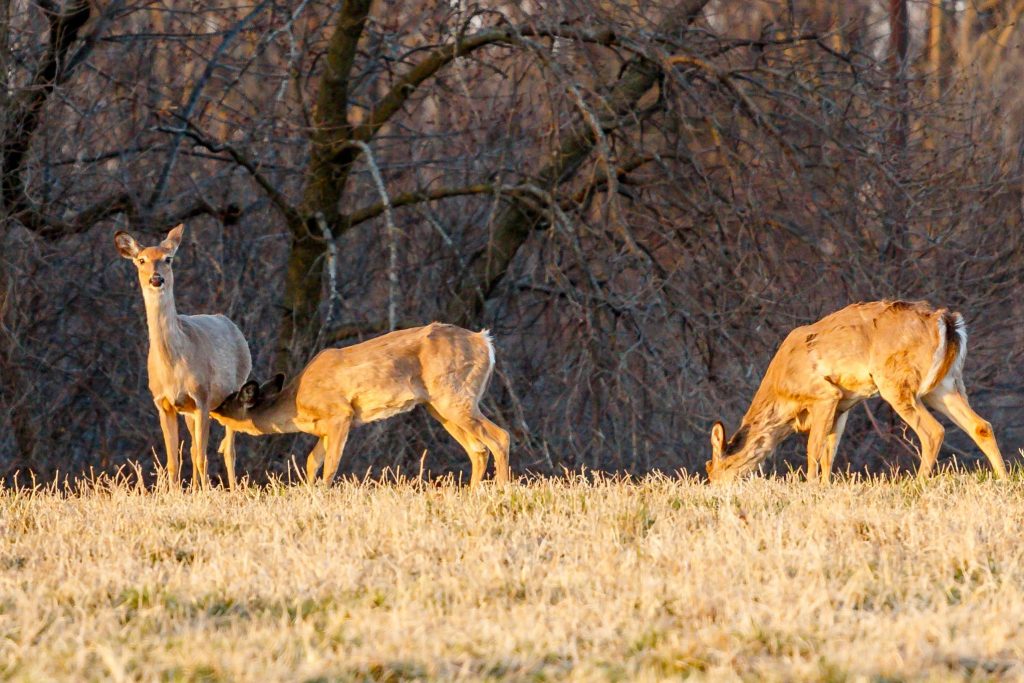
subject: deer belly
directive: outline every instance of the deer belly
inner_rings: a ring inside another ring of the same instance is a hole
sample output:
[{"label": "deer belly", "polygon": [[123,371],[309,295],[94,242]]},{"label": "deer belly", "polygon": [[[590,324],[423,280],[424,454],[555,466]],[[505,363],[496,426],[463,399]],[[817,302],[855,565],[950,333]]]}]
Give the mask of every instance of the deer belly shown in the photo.
[{"label": "deer belly", "polygon": [[839,412],[844,412],[861,402],[878,394],[878,390],[876,385],[870,376],[842,376],[834,385],[838,387],[843,393],[838,408]]},{"label": "deer belly", "polygon": [[397,400],[384,403],[362,404],[358,402],[353,403],[354,414],[353,419],[353,425],[357,426],[385,419],[411,410],[421,402],[416,397],[410,397],[404,400]]}]

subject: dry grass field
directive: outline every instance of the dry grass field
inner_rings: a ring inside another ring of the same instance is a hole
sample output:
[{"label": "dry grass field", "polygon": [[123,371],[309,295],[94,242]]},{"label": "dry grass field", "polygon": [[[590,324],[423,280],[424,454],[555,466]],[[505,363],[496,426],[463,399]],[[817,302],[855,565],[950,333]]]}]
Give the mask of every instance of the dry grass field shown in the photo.
[{"label": "dry grass field", "polygon": [[689,675],[698,680],[1020,679],[1024,654],[1024,482],[993,483],[982,475],[943,474],[923,485],[911,480],[850,480],[825,488],[794,480],[757,478],[715,490],[699,482],[655,477],[633,482],[552,480],[474,491],[442,485],[343,483],[327,490],[284,485],[192,494],[152,493],[122,483],[94,482],[63,493],[43,490],[0,493],[0,675],[6,680],[665,680]]}]

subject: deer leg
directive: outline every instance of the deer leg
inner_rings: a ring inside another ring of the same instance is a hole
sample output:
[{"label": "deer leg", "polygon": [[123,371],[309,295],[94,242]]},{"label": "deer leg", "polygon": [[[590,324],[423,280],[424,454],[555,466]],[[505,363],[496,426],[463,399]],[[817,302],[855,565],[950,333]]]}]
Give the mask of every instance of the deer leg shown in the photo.
[{"label": "deer leg", "polygon": [[306,484],[315,484],[317,472],[324,463],[326,451],[324,438],[320,438],[312,449],[307,457],[306,466]]},{"label": "deer leg", "polygon": [[485,445],[481,443],[470,433],[463,428],[463,422],[449,417],[441,413],[434,406],[427,404],[427,411],[439,421],[444,428],[464,449],[471,462],[471,474],[470,487],[475,487],[481,482],[487,463],[487,450]]},{"label": "deer leg", "polygon": [[483,440],[494,457],[495,465],[495,482],[500,483],[507,483],[510,475],[509,462],[510,440],[508,432],[494,423],[484,416],[480,415],[477,422],[489,438]]},{"label": "deer leg", "polygon": [[351,420],[351,414],[344,414],[335,418],[329,427],[326,439],[323,475],[323,482],[325,486],[331,483],[338,469],[342,453],[348,436]]},{"label": "deer leg", "polygon": [[195,488],[197,485],[199,475],[198,466],[194,456],[195,432],[195,424],[194,419],[190,414],[184,413],[184,417],[186,428],[191,438],[191,462],[192,470],[191,487]]},{"label": "deer leg", "polygon": [[227,473],[229,490],[236,490],[235,459],[234,441],[235,435],[234,430],[225,426],[225,435],[218,449],[223,456]]},{"label": "deer leg", "polygon": [[[823,463],[828,436],[833,429],[835,418],[835,411],[839,401],[829,400],[815,404],[811,409],[809,431],[807,446],[807,473],[808,481],[812,481],[818,477],[819,465]],[[828,482],[830,467],[822,469],[821,480],[824,484]]]},{"label": "deer leg", "polygon": [[879,386],[880,396],[889,403],[895,411],[911,428],[917,435],[921,444],[921,460],[918,470],[918,477],[923,479],[929,475],[935,464],[944,435],[944,427],[930,414],[920,398],[897,390],[895,391]]},{"label": "deer leg", "polygon": [[[482,415],[469,416],[468,426],[463,428],[471,432],[478,442],[482,442],[494,457],[495,465],[495,481],[499,483],[507,483],[509,476],[508,454],[509,450],[509,437],[507,432]],[[486,453],[483,460],[486,467]]]},{"label": "deer leg", "polygon": [[930,407],[945,415],[961,429],[966,432],[984,453],[998,478],[1006,478],[1007,474],[1004,462],[990,423],[975,413],[970,406],[962,383],[958,382],[954,390],[936,390],[923,397],[924,402]]},{"label": "deer leg", "polygon": [[844,412],[836,417],[833,422],[832,428],[826,436],[824,447],[821,453],[821,461],[820,459],[822,481],[828,483],[834,459],[847,422],[848,412]]},{"label": "deer leg", "polygon": [[167,459],[166,464],[169,482],[173,485],[180,487],[180,478],[179,439],[177,413],[170,407],[166,408],[157,404]]},{"label": "deer leg", "polygon": [[199,408],[190,422],[192,429],[192,456],[194,477],[193,482],[193,489],[209,487],[206,453],[210,427],[210,415],[203,408]]}]

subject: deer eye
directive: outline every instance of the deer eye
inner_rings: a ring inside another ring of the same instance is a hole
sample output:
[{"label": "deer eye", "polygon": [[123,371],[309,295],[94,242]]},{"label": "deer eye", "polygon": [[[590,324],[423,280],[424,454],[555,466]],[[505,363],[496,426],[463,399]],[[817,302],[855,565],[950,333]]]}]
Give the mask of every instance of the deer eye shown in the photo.
[{"label": "deer eye", "polygon": [[140,258],[137,260],[140,265],[145,263],[146,262],[145,258]]},{"label": "deer eye", "polygon": [[164,262],[168,264],[170,264],[172,261],[172,257],[168,256],[169,257],[165,257]]}]

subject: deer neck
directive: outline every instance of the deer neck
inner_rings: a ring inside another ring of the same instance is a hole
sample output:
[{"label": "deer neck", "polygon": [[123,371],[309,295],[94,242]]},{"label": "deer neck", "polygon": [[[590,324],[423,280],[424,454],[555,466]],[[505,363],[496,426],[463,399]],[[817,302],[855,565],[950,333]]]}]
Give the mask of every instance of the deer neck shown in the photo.
[{"label": "deer neck", "polygon": [[740,427],[729,441],[724,459],[726,466],[731,470],[737,470],[741,473],[751,470],[772,453],[777,445],[791,430],[789,416],[785,415],[776,402],[768,401],[759,401],[756,396],[741,423]]},{"label": "deer neck", "polygon": [[170,362],[184,355],[185,338],[176,309],[172,288],[168,287],[160,290],[144,289],[143,293],[146,312],[148,330],[150,342],[150,354],[166,362]]}]

